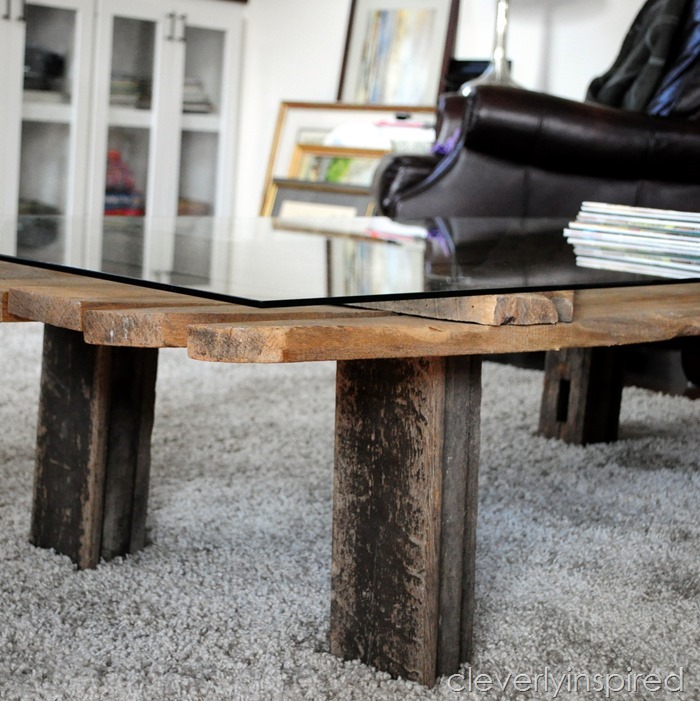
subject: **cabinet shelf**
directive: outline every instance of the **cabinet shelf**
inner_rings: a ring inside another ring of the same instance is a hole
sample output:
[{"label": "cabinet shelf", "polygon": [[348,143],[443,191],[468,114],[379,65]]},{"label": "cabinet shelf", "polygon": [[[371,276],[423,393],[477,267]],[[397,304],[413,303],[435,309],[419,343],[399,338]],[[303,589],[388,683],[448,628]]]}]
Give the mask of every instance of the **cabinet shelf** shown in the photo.
[{"label": "cabinet shelf", "polygon": [[147,128],[151,125],[152,115],[151,110],[139,109],[132,107],[110,106],[108,120],[110,126],[130,128]]},{"label": "cabinet shelf", "polygon": [[71,105],[67,103],[47,103],[35,101],[25,100],[22,106],[22,118],[24,121],[47,122],[65,124],[70,123],[72,114]]},{"label": "cabinet shelf", "polygon": [[183,130],[197,132],[206,132],[215,133],[219,131],[220,127],[220,115],[215,113],[200,114],[194,113],[183,113],[181,122]]}]

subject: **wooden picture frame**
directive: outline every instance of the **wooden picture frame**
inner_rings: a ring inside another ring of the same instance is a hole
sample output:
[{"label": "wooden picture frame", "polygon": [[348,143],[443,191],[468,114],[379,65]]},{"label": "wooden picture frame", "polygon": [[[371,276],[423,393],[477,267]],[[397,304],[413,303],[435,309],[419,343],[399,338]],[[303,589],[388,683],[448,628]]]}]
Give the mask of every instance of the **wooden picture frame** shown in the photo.
[{"label": "wooden picture frame", "polygon": [[288,218],[323,217],[344,217],[369,216],[373,213],[374,205],[370,188],[361,186],[344,184],[307,182],[289,179],[274,179],[271,188],[271,196],[263,216]]},{"label": "wooden picture frame", "polygon": [[[335,150],[352,149],[356,151],[423,153],[428,152],[435,138],[435,106],[375,105],[350,105],[338,103],[282,102],[280,106],[265,177],[263,197],[260,211],[263,215],[271,210],[272,184],[274,179],[297,177],[297,161],[306,148],[308,153],[315,147],[322,148],[327,146]],[[339,145],[333,135],[348,126],[353,129],[352,144]],[[394,138],[397,130],[403,135],[404,142]]]},{"label": "wooden picture frame", "polygon": [[367,187],[371,186],[372,178],[380,159],[390,151],[385,149],[363,149],[336,147],[312,144],[297,144],[293,155],[289,173],[290,177],[307,182],[315,182],[356,185]]},{"label": "wooden picture frame", "polygon": [[396,103],[417,105],[434,103],[444,88],[444,82],[454,48],[460,0],[352,0],[350,15],[338,92],[338,101],[359,104],[389,104]]}]

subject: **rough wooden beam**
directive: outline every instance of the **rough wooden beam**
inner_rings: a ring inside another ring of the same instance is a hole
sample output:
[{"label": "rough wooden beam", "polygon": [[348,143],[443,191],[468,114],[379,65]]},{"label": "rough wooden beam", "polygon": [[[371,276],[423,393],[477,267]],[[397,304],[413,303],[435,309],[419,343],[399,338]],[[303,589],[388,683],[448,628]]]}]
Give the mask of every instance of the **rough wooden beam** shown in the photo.
[{"label": "rough wooden beam", "polygon": [[559,322],[570,322],[573,317],[573,303],[574,295],[572,291],[560,292],[518,293],[453,297],[443,297],[427,299],[370,302],[353,305],[368,308],[438,319],[475,323],[495,326],[516,325],[553,324]]},{"label": "rough wooden beam", "polygon": [[17,263],[0,260],[0,322],[10,322],[25,321],[27,320],[9,312],[8,305],[10,288],[28,285],[47,284],[65,284],[69,281],[78,279],[79,276],[23,265]]},{"label": "rough wooden beam", "polygon": [[480,397],[480,358],[426,358],[405,360],[350,361],[338,363],[332,572],[331,653],[347,659],[359,659],[389,673],[433,686],[437,675],[454,672],[470,655],[473,610]]},{"label": "rough wooden beam", "polygon": [[157,351],[149,349],[115,349],[85,344],[80,333],[46,325],[45,330],[40,398],[31,540],[37,546],[51,548],[70,557],[81,568],[94,567],[100,560],[138,550],[143,545],[150,456],[150,438],[153,419]]},{"label": "rough wooden beam", "polygon": [[9,312],[17,316],[73,330],[81,330],[83,313],[89,309],[131,307],[177,306],[202,305],[203,298],[103,280],[93,280],[88,284],[81,283],[75,285],[59,286],[50,284],[46,285],[26,286],[10,289],[8,306]]},{"label": "rough wooden beam", "polygon": [[642,288],[584,290],[577,292],[575,314],[572,322],[549,325],[515,326],[494,326],[425,319],[402,315],[373,319],[338,319],[240,323],[190,327],[188,347],[190,356],[197,359],[230,362],[291,362],[317,360],[347,360],[380,357],[414,357],[526,352],[566,348],[608,346],[666,340],[678,337],[700,335],[700,283]]},{"label": "rough wooden beam", "polygon": [[546,354],[545,373],[539,427],[540,434],[550,438],[557,438],[569,443],[583,445],[591,443],[613,441],[617,439],[623,383],[622,349],[610,348],[570,348],[559,351],[551,351]]},{"label": "rough wooden beam", "polygon": [[330,306],[310,306],[269,308],[265,309],[233,304],[208,304],[204,306],[178,307],[128,308],[107,310],[88,310],[83,315],[83,330],[86,341],[90,343],[123,346],[148,347],[183,347],[187,345],[188,329],[190,325],[206,323],[233,323],[263,320],[350,318],[387,316],[383,312]]}]

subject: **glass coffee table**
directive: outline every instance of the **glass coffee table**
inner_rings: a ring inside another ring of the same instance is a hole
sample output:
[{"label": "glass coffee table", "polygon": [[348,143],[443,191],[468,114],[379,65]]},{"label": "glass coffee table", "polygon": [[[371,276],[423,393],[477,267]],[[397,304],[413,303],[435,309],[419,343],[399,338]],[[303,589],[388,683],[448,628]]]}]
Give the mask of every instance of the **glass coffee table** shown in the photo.
[{"label": "glass coffee table", "polygon": [[[55,221],[54,236],[26,238],[22,256],[0,260],[3,321],[27,319],[45,323],[32,542],[70,555],[81,568],[143,547],[158,348],[187,347],[192,359],[237,363],[337,361],[331,620],[331,651],[340,657],[362,660],[382,670],[432,686],[437,676],[454,672],[471,654],[481,394],[481,359],[492,354],[536,351],[594,353],[594,349],[700,335],[700,282],[578,267],[558,221],[444,220],[399,223],[382,220],[243,220],[236,222],[185,218],[168,222],[116,221],[96,259],[66,265],[59,241],[71,222]],[[616,402],[615,390],[590,395],[586,390],[607,375],[591,363],[575,377],[563,376],[561,356],[544,401],[553,423],[579,423],[579,410],[596,415]]]}]

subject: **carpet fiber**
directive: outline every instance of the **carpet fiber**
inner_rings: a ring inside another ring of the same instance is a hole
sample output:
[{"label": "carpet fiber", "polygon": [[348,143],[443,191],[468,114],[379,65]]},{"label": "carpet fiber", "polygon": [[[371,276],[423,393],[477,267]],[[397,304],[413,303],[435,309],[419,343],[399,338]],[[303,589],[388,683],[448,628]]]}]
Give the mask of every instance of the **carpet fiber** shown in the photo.
[{"label": "carpet fiber", "polygon": [[[235,366],[194,362],[179,350],[161,351],[153,444],[148,547],[139,554],[105,563],[92,571],[77,572],[67,558],[28,545],[41,340],[41,327],[28,324],[0,328],[0,699],[204,701],[334,699],[338,700],[587,698],[630,697],[617,688],[637,674],[637,698],[700,698],[700,402],[625,389],[619,442],[580,448],[535,436],[542,379],[540,373],[485,363],[476,597],[475,655],[470,676],[440,680],[432,691],[331,656],[328,651],[334,365],[329,363],[282,366]],[[639,679],[657,672],[667,688],[644,692]],[[675,693],[681,673],[684,694]]]}]

